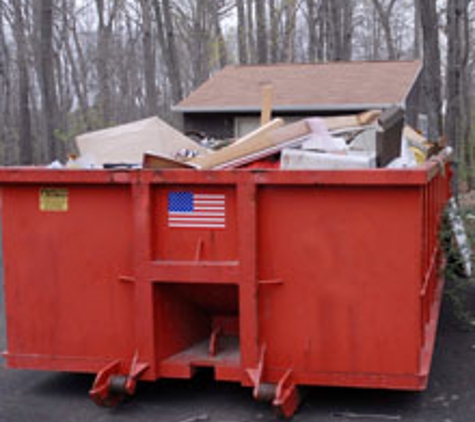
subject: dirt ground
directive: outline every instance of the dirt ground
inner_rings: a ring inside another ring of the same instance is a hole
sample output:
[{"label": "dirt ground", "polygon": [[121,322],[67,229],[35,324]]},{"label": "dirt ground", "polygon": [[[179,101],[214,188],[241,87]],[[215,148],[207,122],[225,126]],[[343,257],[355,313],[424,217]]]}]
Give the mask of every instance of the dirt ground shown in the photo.
[{"label": "dirt ground", "polygon": [[[22,422],[26,421],[71,422],[95,421],[99,422],[152,421],[181,422],[231,422],[272,421],[276,419],[267,405],[252,401],[251,391],[234,384],[214,382],[206,372],[191,381],[163,381],[140,384],[135,397],[113,410],[96,407],[89,399],[87,393],[93,381],[93,376],[85,375],[9,370],[0,365],[0,422]],[[442,422],[475,422],[475,329],[469,325],[470,312],[475,313],[475,280],[455,280],[448,283],[444,299],[431,377],[428,390],[422,393],[410,393],[348,389],[310,388],[302,406],[293,420],[297,422],[379,421]],[[475,234],[475,194],[462,199],[463,210],[468,230],[471,235]],[[3,289],[0,290],[0,350],[5,348],[5,327],[3,313]]]}]

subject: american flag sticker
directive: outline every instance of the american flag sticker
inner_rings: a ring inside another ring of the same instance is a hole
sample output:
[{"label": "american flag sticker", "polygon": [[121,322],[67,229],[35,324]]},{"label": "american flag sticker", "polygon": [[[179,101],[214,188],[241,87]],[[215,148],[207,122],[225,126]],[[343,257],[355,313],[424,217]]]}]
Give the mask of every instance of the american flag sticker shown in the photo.
[{"label": "american flag sticker", "polygon": [[168,226],[172,228],[200,228],[221,229],[226,227],[226,198],[224,194],[199,194],[187,191],[181,191],[177,192],[170,192],[168,195]]}]

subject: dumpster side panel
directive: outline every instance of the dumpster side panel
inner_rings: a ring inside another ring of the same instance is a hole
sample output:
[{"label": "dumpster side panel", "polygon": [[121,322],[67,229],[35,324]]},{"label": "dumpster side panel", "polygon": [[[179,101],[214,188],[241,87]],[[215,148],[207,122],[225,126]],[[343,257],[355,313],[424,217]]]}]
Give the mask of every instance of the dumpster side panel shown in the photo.
[{"label": "dumpster side panel", "polygon": [[41,192],[46,187],[38,185],[13,185],[2,188],[2,200],[8,342],[7,364],[13,367],[34,367],[63,370],[96,371],[112,358],[132,356],[134,333],[133,324],[133,284],[119,281],[118,275],[133,276],[132,257],[132,225],[130,188],[111,186],[48,186],[54,196],[58,191],[64,198],[41,198]]},{"label": "dumpster side panel", "polygon": [[259,290],[260,326],[260,339],[267,347],[268,368],[289,368],[306,375],[327,373],[364,374],[418,374],[420,340],[418,307],[420,278],[419,260],[421,249],[420,191],[416,188],[390,187],[279,187],[273,185],[260,188],[259,200],[258,229],[259,280],[282,279],[282,285],[264,285]]}]

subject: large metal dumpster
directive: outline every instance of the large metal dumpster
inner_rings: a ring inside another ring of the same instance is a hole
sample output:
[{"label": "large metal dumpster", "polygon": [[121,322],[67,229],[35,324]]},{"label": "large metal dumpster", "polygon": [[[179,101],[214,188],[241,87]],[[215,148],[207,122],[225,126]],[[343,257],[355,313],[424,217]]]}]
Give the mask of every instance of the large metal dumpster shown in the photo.
[{"label": "large metal dumpster", "polygon": [[213,368],[216,380],[232,380],[253,388],[255,398],[269,400],[287,416],[293,413],[298,403],[297,387],[303,385],[343,386],[411,390],[426,388],[435,336],[443,283],[439,269],[442,259],[438,238],[442,210],[449,195],[449,171],[440,158],[412,170],[319,171],[299,172],[261,171],[108,171],[9,169],[0,171],[8,349],[5,353],[7,367],[98,373],[90,394],[97,403],[113,404],[134,390],[137,381],[164,378],[190,378],[199,367]]}]

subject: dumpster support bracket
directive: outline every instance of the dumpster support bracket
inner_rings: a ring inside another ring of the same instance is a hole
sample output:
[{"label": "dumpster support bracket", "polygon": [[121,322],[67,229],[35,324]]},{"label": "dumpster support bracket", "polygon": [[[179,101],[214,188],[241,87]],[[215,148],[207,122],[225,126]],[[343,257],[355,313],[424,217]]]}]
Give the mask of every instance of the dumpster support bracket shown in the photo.
[{"label": "dumpster support bracket", "polygon": [[209,346],[209,355],[213,357],[217,355],[218,351],[218,347],[219,337],[220,336],[222,331],[221,327],[216,327],[212,332],[210,337]]},{"label": "dumpster support bracket", "polygon": [[253,396],[256,400],[261,401],[269,401],[262,397],[261,391],[262,379],[264,368],[264,362],[266,351],[266,345],[264,344],[261,348],[260,354],[259,361],[255,369],[247,369],[247,373],[253,384],[254,385]]},{"label": "dumpster support bracket", "polygon": [[105,407],[113,407],[117,405],[124,399],[126,395],[131,396],[135,393],[136,385],[138,380],[141,376],[150,366],[148,363],[143,363],[138,361],[138,353],[136,353],[133,358],[128,371],[124,370],[124,366],[122,360],[115,360],[101,370],[97,375],[89,394],[91,398],[97,405]]},{"label": "dumpster support bracket", "polygon": [[290,418],[294,414],[298,407],[300,403],[300,399],[297,387],[292,380],[292,369],[289,369],[282,377],[279,381],[276,388],[275,393],[275,397],[272,404],[276,410],[279,415],[286,418]]}]

